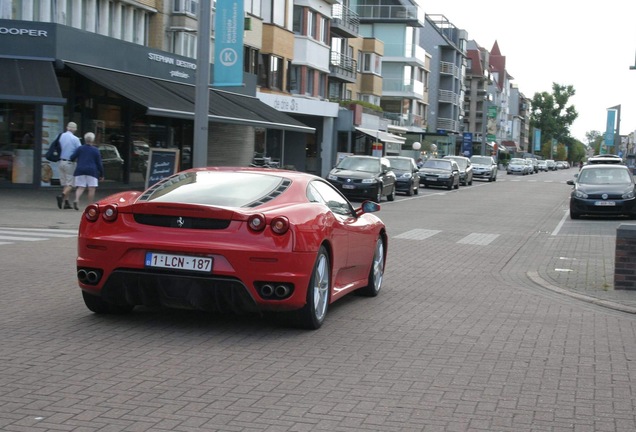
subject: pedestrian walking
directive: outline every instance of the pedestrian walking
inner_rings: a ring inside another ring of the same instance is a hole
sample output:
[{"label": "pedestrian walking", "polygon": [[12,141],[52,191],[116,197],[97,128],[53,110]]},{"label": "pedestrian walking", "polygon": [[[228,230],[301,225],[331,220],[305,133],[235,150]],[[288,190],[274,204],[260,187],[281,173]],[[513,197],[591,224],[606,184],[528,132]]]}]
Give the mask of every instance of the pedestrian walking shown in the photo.
[{"label": "pedestrian walking", "polygon": [[74,210],[79,210],[79,201],[85,189],[88,189],[88,199],[89,203],[94,202],[96,188],[98,187],[98,182],[104,179],[104,172],[101,155],[98,149],[95,145],[95,133],[89,132],[84,135],[84,141],[85,145],[79,146],[71,157],[71,160],[78,162],[74,172],[74,180],[76,188],[73,206]]},{"label": "pedestrian walking", "polygon": [[80,140],[74,135],[77,130],[77,124],[74,122],[69,122],[66,128],[66,132],[62,133],[59,140],[61,149],[60,158],[58,165],[60,179],[60,183],[63,187],[62,194],[56,196],[58,208],[70,209],[72,208],[69,202],[69,195],[74,186],[74,178],[75,164],[70,158],[81,145]]}]

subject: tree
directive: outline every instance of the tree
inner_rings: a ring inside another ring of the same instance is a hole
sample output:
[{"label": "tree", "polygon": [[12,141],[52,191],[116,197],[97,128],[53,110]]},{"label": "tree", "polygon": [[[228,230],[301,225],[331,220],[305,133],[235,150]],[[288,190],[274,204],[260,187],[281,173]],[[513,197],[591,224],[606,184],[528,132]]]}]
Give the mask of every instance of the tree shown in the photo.
[{"label": "tree", "polygon": [[604,137],[600,131],[592,130],[585,133],[585,136],[588,141],[588,146],[594,149],[594,154],[600,154],[600,147],[603,141]]},{"label": "tree", "polygon": [[568,105],[570,99],[575,93],[575,88],[571,85],[566,86],[553,83],[552,88],[552,93],[545,92],[535,93],[531,103],[531,107],[530,126],[540,129],[544,143],[555,139],[560,143],[567,145],[572,144],[572,138],[569,130],[574,120],[578,117],[578,113],[573,105]]}]

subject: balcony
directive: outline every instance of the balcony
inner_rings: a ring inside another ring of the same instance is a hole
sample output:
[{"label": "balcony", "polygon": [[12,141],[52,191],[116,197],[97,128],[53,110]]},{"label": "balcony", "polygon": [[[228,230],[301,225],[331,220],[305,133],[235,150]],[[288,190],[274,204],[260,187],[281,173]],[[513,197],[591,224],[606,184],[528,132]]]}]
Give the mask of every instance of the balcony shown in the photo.
[{"label": "balcony", "polygon": [[410,127],[423,128],[424,122],[422,116],[417,115],[413,114],[408,114],[394,113],[384,112],[383,117],[388,120],[390,125],[404,127]]},{"label": "balcony", "polygon": [[453,92],[454,91],[444,90],[439,90],[438,101],[438,102],[443,103],[450,103],[455,105],[459,105],[459,95]]},{"label": "balcony", "polygon": [[459,69],[455,64],[448,62],[440,62],[440,74],[449,75],[450,75],[457,78],[459,77]]},{"label": "balcony", "polygon": [[350,83],[355,83],[357,76],[357,61],[349,56],[333,51],[330,51],[330,78],[333,78]]},{"label": "balcony", "polygon": [[359,36],[359,30],[360,20],[358,14],[352,10],[340,4],[334,4],[332,7],[332,11],[331,30],[332,34],[345,38],[354,38]]},{"label": "balcony", "polygon": [[382,61],[386,63],[389,62],[396,62],[409,64],[409,65],[419,67],[426,67],[426,53],[425,49],[416,44],[394,43],[385,43],[384,48],[384,55]]},{"label": "balcony", "polygon": [[425,15],[422,9],[414,5],[378,5],[376,0],[361,0],[356,7],[356,11],[360,18],[360,23],[364,24],[375,23],[400,23],[416,27],[424,27]]},{"label": "balcony", "polygon": [[424,93],[424,85],[421,81],[413,80],[405,80],[398,78],[383,78],[383,96],[394,97],[402,97],[418,99],[423,99]]},{"label": "balcony", "polygon": [[447,118],[438,118],[437,121],[436,129],[439,130],[443,130],[449,132],[455,132],[459,131],[458,126],[458,122],[455,120]]}]

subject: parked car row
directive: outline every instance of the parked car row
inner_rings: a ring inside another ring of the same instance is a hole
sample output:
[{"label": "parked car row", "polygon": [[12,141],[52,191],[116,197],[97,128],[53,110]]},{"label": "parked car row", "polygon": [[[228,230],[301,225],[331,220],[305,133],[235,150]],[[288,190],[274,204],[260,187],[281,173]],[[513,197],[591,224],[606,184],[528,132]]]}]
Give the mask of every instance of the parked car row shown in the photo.
[{"label": "parked car row", "polygon": [[496,181],[497,175],[497,164],[492,156],[474,156],[470,158],[459,156],[445,156],[441,158],[431,158],[424,162],[419,168],[413,158],[401,156],[392,156],[382,157],[358,155],[352,155],[344,158],[333,168],[327,176],[327,180],[339,190],[342,194],[351,199],[370,199],[379,203],[385,196],[388,201],[393,201],[397,192],[403,193],[409,196],[419,193],[419,187],[442,187],[448,189],[458,189],[460,185],[466,186],[473,185],[473,178],[481,178],[490,181]]}]

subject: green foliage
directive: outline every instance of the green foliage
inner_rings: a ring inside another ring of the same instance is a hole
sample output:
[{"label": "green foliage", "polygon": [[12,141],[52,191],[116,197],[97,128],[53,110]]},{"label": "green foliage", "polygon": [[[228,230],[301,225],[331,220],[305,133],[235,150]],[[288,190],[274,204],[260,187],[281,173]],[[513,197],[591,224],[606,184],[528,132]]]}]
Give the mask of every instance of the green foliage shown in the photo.
[{"label": "green foliage", "polygon": [[553,83],[552,89],[552,93],[545,92],[535,93],[531,103],[530,127],[535,127],[541,130],[543,142],[550,142],[554,138],[559,142],[564,143],[571,138],[569,129],[574,121],[579,116],[573,104],[568,106],[569,100],[575,93],[575,88],[571,85],[566,86]]},{"label": "green foliage", "polygon": [[355,104],[363,106],[365,108],[371,109],[371,110],[379,112],[383,112],[383,109],[379,106],[372,104],[368,102],[356,100],[349,100],[345,101],[338,101],[339,105],[343,107],[348,107],[352,104]]}]

